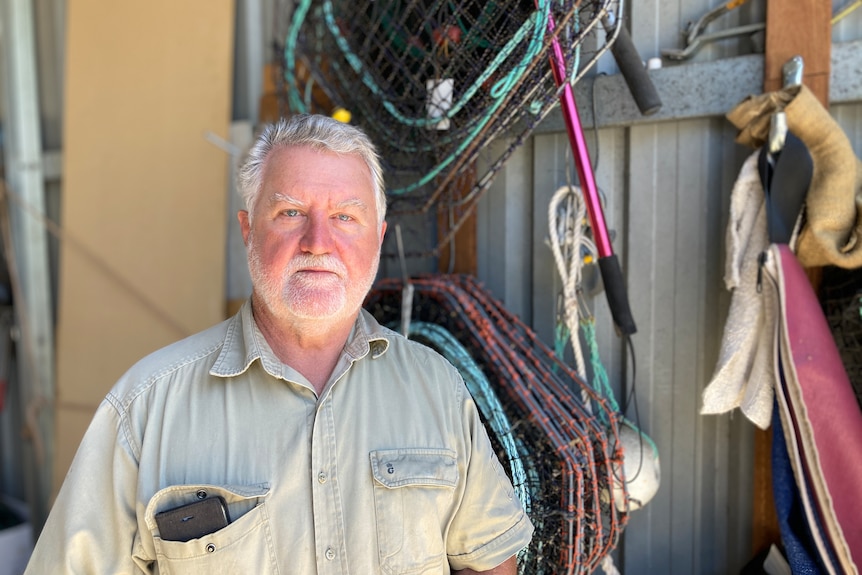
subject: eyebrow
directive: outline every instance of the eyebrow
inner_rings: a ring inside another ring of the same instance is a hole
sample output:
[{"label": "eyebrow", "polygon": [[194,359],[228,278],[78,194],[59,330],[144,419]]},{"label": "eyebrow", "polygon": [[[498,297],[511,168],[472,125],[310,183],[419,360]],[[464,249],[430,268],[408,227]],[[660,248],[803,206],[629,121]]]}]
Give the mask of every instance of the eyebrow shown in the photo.
[{"label": "eyebrow", "polygon": [[[271,204],[284,203],[295,205],[301,208],[307,207],[307,203],[287,194],[279,193],[278,192],[272,195],[271,200]],[[367,212],[368,208],[367,203],[358,198],[349,198],[337,204],[336,208],[341,209],[353,207]]]},{"label": "eyebrow", "polygon": [[363,211],[368,211],[368,205],[364,202],[358,198],[352,198],[343,201],[339,203],[336,207],[340,209],[352,207],[357,208]]},{"label": "eyebrow", "polygon": [[287,203],[299,206],[300,207],[305,207],[306,203],[298,199],[286,194],[280,193],[276,193],[272,195],[270,202],[273,204],[282,203]]}]

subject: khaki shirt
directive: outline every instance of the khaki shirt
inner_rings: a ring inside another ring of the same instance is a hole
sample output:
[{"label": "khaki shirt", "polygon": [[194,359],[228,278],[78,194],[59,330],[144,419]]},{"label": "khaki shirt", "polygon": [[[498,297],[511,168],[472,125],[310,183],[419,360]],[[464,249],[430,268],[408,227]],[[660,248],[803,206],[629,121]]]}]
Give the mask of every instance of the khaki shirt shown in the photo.
[{"label": "khaki shirt", "polygon": [[[146,357],[126,373],[103,401],[87,431],[35,549],[26,574],[73,573],[272,574],[442,574],[468,567],[481,572],[500,564],[529,543],[533,529],[493,451],[474,404],[457,370],[433,351],[382,327],[363,310],[328,384],[319,398],[305,378],[276,358],[254,323],[248,302],[234,318]],[[227,502],[231,523],[211,534],[185,542],[161,540],[154,514],[203,498],[219,495]]]}]

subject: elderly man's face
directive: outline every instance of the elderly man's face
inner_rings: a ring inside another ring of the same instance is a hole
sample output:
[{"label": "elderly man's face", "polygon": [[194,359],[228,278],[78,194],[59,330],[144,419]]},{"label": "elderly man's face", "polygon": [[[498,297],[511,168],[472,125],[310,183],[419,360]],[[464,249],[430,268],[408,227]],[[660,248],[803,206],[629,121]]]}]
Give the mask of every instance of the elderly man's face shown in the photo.
[{"label": "elderly man's face", "polygon": [[251,220],[241,213],[240,221],[248,252],[250,270],[256,295],[274,316],[283,319],[333,319],[350,317],[358,311],[376,276],[385,225],[379,229],[375,197],[368,168],[360,157],[355,155],[339,155],[306,147],[274,149],[265,165],[262,188],[254,203]]}]

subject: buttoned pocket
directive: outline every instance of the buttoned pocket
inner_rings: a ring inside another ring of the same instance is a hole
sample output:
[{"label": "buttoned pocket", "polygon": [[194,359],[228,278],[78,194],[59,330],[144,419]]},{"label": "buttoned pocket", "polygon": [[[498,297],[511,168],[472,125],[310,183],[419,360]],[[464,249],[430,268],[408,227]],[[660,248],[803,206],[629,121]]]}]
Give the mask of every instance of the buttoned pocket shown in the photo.
[{"label": "buttoned pocket", "polygon": [[458,471],[454,452],[447,449],[415,448],[371,451],[371,468],[374,480],[374,497],[379,553],[381,567],[386,573],[404,575],[427,575],[449,572],[443,535],[451,514],[452,498],[458,479]]},{"label": "buttoned pocket", "polygon": [[[161,574],[184,575],[210,573],[270,575],[278,573],[269,527],[266,502],[269,489],[266,484],[249,486],[193,485],[172,486],[159,491],[149,501],[145,513],[146,522],[153,536],[159,570]],[[221,497],[226,501],[231,522],[225,527],[187,542],[162,540],[155,519],[157,513],[209,497]]]}]

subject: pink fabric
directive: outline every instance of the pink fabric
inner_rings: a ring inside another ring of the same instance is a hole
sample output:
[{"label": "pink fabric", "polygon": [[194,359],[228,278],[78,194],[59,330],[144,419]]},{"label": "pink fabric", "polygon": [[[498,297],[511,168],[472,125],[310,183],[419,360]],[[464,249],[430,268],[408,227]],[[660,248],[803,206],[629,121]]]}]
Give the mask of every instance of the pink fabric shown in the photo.
[{"label": "pink fabric", "polygon": [[784,376],[796,421],[796,435],[799,439],[805,465],[821,515],[840,562],[846,566],[862,564],[862,414],[822,310],[808,278],[791,250],[785,245],[776,245],[771,253],[780,253],[780,276],[783,328],[780,335]]}]

